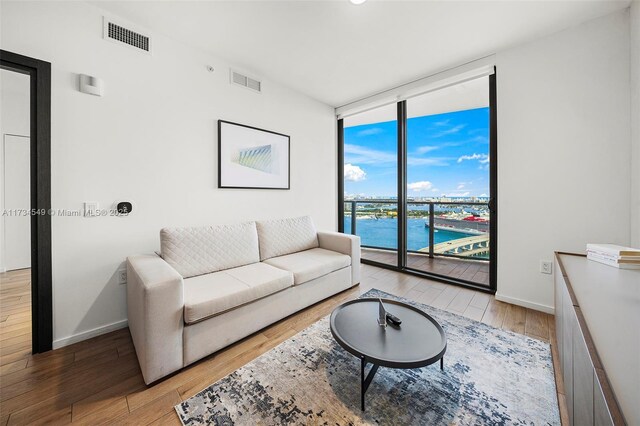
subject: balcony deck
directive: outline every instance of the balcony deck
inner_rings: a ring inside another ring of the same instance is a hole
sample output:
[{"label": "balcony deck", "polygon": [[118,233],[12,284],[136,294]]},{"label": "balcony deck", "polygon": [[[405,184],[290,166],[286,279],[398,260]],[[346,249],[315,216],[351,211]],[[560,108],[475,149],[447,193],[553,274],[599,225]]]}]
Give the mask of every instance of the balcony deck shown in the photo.
[{"label": "balcony deck", "polygon": [[[489,286],[489,262],[437,256],[432,259],[428,257],[428,254],[407,253],[407,267],[421,271],[433,273],[456,279],[461,279],[485,286]],[[397,265],[397,251],[393,250],[383,250],[367,248],[362,248],[362,258],[386,264]]]}]

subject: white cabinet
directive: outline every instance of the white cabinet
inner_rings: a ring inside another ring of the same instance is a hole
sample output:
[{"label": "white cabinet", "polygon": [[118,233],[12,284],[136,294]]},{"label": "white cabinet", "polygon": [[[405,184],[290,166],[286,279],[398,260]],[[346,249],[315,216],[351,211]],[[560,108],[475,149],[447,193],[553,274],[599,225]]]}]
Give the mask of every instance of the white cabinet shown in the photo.
[{"label": "white cabinet", "polygon": [[601,426],[624,425],[625,421],[608,382],[605,371],[600,363],[596,350],[597,344],[593,342],[585,321],[583,312],[573,286],[579,286],[578,282],[573,283],[571,274],[564,275],[565,270],[562,266],[562,255],[556,254],[556,274],[554,278],[555,290],[555,324],[560,364],[564,385],[566,401],[571,426],[587,426],[596,425]]}]

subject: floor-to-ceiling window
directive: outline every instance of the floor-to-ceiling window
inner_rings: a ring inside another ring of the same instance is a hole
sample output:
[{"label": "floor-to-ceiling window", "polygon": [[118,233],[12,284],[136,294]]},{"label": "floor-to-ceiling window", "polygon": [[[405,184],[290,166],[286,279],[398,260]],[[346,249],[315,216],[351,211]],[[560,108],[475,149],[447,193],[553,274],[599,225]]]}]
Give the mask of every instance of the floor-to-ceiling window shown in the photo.
[{"label": "floor-to-ceiling window", "polygon": [[361,244],[365,249],[362,253],[363,259],[374,261],[389,265],[398,265],[397,256],[389,255],[398,251],[398,197],[397,193],[398,159],[397,120],[395,103],[349,117],[344,120],[344,210],[344,231],[361,236]]},{"label": "floor-to-ceiling window", "polygon": [[431,275],[436,278],[482,288],[495,289],[496,214],[495,207],[496,176],[495,151],[495,74],[452,85],[362,113],[346,117],[340,122],[341,140],[343,144],[344,232],[358,234],[362,240],[362,258],[367,261],[393,266],[411,272]]}]

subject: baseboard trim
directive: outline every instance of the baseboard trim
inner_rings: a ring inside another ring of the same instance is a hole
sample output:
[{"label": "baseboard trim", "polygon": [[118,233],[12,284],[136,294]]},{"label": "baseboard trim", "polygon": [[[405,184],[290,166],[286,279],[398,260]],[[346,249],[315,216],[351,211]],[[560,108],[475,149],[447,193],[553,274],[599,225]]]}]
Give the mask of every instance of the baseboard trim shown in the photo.
[{"label": "baseboard trim", "polygon": [[53,349],[57,349],[104,334],[127,327],[128,325],[127,319],[119,321],[99,327],[80,333],[76,334],[60,339],[54,341],[52,345]]},{"label": "baseboard trim", "polygon": [[499,293],[495,293],[495,298],[496,300],[524,307],[543,312],[554,315],[554,308],[550,306],[540,304],[508,296],[503,295]]}]

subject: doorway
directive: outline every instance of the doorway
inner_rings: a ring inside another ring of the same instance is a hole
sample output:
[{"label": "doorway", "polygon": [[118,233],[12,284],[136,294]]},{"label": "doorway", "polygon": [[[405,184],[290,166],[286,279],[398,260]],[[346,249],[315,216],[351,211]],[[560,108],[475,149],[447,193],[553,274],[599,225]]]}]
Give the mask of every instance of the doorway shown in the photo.
[{"label": "doorway", "polygon": [[0,81],[2,106],[0,112],[2,119],[0,130],[2,155],[0,159],[1,177],[2,220],[0,226],[0,266],[2,270],[2,290],[11,300],[3,303],[17,303],[6,310],[3,320],[20,315],[25,316],[24,308],[30,305],[31,353],[45,352],[52,348],[52,302],[50,190],[51,186],[50,165],[51,67],[50,63],[6,51],[0,50]]}]

